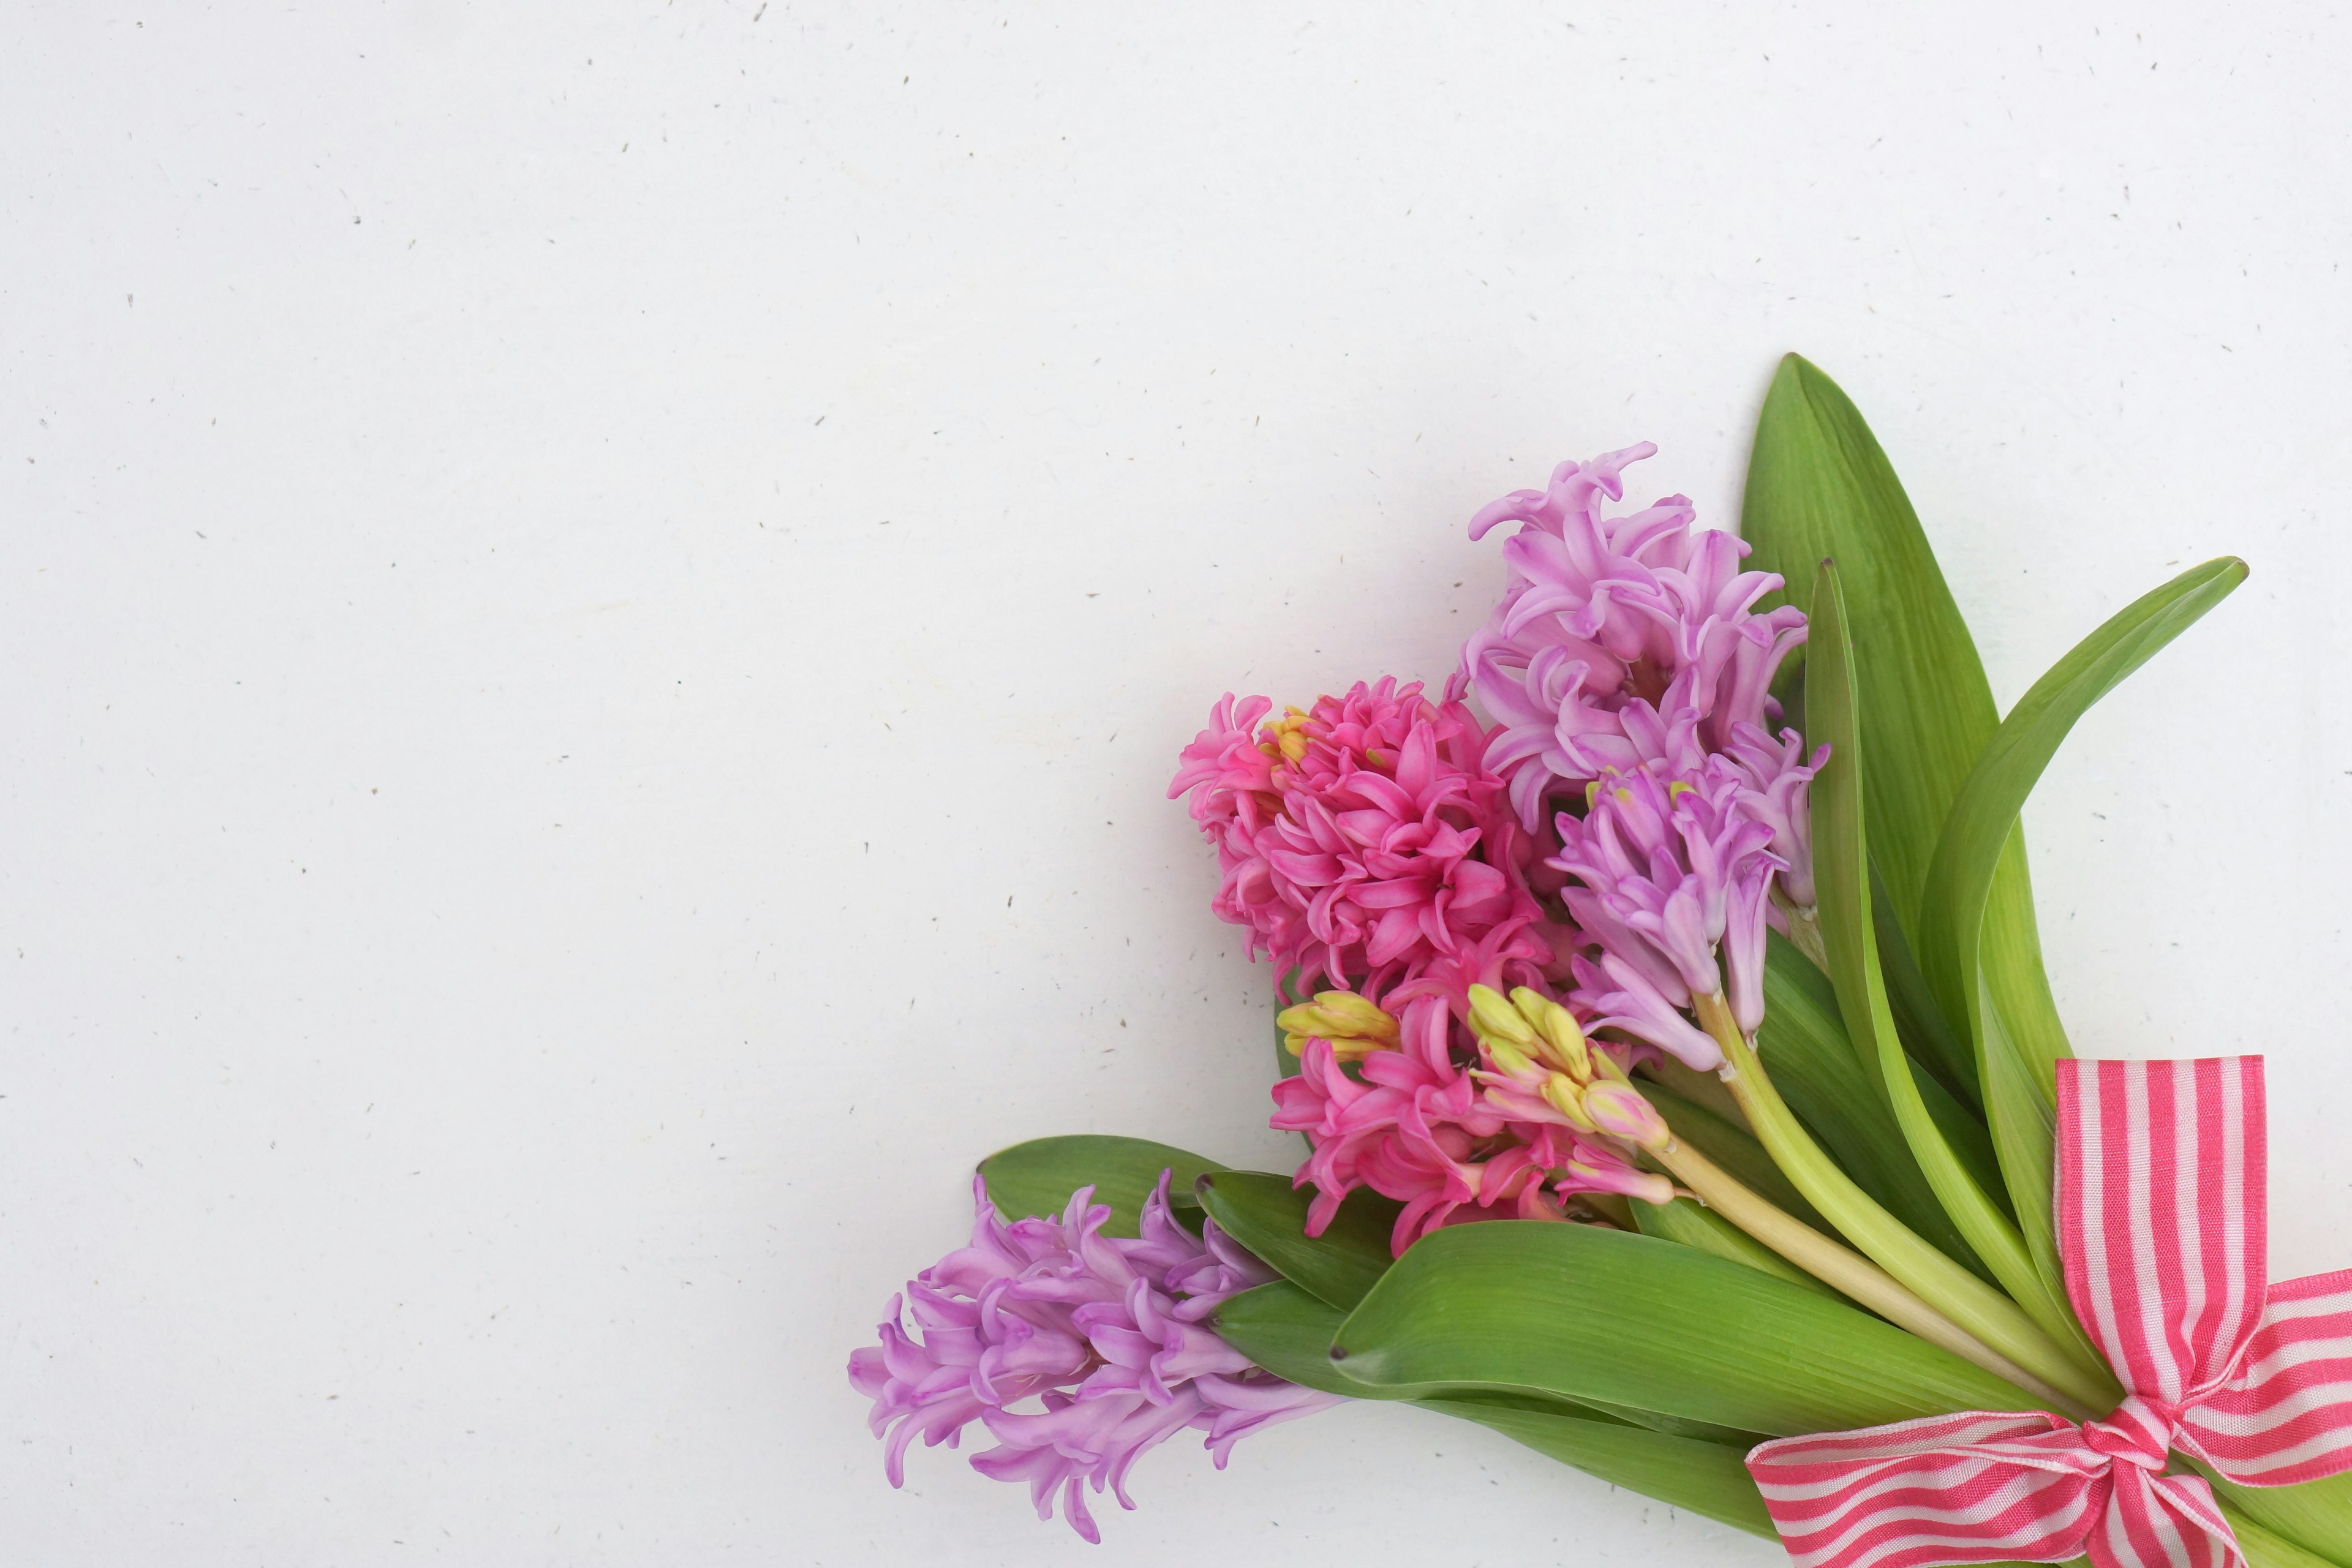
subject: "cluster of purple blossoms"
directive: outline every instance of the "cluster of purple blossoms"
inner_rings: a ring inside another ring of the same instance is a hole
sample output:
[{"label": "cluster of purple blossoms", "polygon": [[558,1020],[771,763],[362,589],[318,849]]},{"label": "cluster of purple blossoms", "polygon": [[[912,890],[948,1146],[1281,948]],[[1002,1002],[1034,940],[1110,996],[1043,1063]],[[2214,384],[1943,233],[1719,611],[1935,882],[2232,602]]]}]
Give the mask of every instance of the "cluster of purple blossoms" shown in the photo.
[{"label": "cluster of purple blossoms", "polygon": [[[1313,1151],[1294,1179],[1316,1189],[1307,1230],[1319,1236],[1348,1193],[1368,1186],[1404,1205],[1390,1240],[1399,1255],[1433,1227],[1477,1220],[1587,1218],[1580,1194],[1669,1201],[1673,1185],[1636,1159],[1667,1133],[1625,1075],[1654,1049],[1703,1070],[1723,1064],[1721,1046],[1685,1014],[1706,999],[1751,1033],[1760,1020],[1766,927],[1811,921],[1813,893],[1806,792],[1828,754],[1785,729],[1769,688],[1806,626],[1796,608],[1755,609],[1782,581],[1739,566],[1748,548],[1730,532],[1697,530],[1684,497],[1614,518],[1624,465],[1654,453],[1646,444],[1556,469],[1545,491],[1519,490],[1477,513],[1473,538],[1511,521],[1506,596],[1471,640],[1441,702],[1390,678],[1272,718],[1268,699],[1224,697],[1171,784],[1216,849],[1222,879],[1213,907],[1272,963],[1299,1073],[1276,1084],[1273,1126],[1304,1131]],[[1256,1368],[1204,1323],[1220,1301],[1273,1276],[1208,1223],[1197,1239],[1170,1215],[1163,1176],[1133,1241],[1101,1235],[1108,1212],[1079,1192],[1060,1219],[1000,1220],[982,1194],[974,1237],[909,1286],[917,1339],[893,1301],[879,1345],[852,1356],[851,1381],[871,1398],[893,1485],[912,1438],[951,1445],[977,1419],[998,1442],[971,1462],[986,1475],[1028,1481],[1044,1517],[1057,1498],[1079,1534],[1098,1540],[1083,1491],[1123,1489],[1134,1458],[1181,1429],[1202,1429],[1218,1463],[1246,1432],[1335,1402]],[[1499,722],[1482,726],[1463,697],[1474,696]]]},{"label": "cluster of purple blossoms", "polygon": [[1780,662],[1805,637],[1804,616],[1791,605],[1757,614],[1755,605],[1784,584],[1777,574],[1738,570],[1749,547],[1727,531],[1696,531],[1689,501],[1675,495],[1630,515],[1605,517],[1601,504],[1622,499],[1622,468],[1655,451],[1646,443],[1584,463],[1562,462],[1544,491],[1519,490],[1481,510],[1470,525],[1474,539],[1505,521],[1523,524],[1505,546],[1507,593],[1483,628],[1466,643],[1454,689],[1466,689],[1503,721],[1488,763],[1506,776],[1517,816],[1530,833],[1557,835],[1557,849],[1542,864],[1570,879],[1559,895],[1581,940],[1570,962],[1579,1009],[1702,1070],[1721,1066],[1720,1047],[1683,1015],[1697,997],[1721,997],[1743,1032],[1760,1023],[1766,926],[1809,916],[1814,895],[1805,792],[1828,752],[1806,754],[1801,736],[1769,729],[1780,713],[1769,690]]},{"label": "cluster of purple blossoms", "polygon": [[854,1351],[848,1368],[853,1386],[875,1401],[870,1425],[886,1440],[885,1468],[893,1487],[903,1484],[903,1453],[915,1437],[954,1447],[964,1427],[978,1419],[998,1445],[971,1457],[971,1467],[994,1479],[1028,1483],[1041,1518],[1051,1518],[1057,1495],[1068,1523],[1089,1542],[1101,1539],[1083,1493],[1108,1489],[1129,1510],[1125,1479],[1135,1459],[1180,1430],[1199,1429],[1220,1468],[1241,1436],[1339,1401],[1263,1372],[1202,1322],[1228,1297],[1276,1276],[1207,1222],[1197,1238],[1170,1213],[1167,1173],[1143,1207],[1138,1238],[1104,1236],[1111,1210],[1081,1188],[1059,1217],[1003,1221],[976,1181],[977,1217],[971,1239],[908,1284],[918,1338],[905,1330],[897,1296],[879,1327],[880,1345]]}]

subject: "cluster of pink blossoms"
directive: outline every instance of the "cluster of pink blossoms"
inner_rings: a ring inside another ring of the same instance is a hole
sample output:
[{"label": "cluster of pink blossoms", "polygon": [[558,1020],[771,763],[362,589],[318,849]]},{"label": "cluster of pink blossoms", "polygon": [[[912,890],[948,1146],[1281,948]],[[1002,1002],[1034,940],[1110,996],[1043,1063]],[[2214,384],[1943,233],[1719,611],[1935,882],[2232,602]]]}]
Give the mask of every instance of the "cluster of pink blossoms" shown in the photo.
[{"label": "cluster of pink blossoms", "polygon": [[[1442,704],[1386,679],[1266,723],[1267,700],[1222,700],[1172,783],[1220,856],[1219,915],[1243,927],[1298,994],[1326,982],[1392,1013],[1396,1025],[1369,1049],[1307,1036],[1299,1074],[1276,1085],[1274,1126],[1305,1131],[1314,1150],[1297,1179],[1318,1189],[1311,1227],[1319,1232],[1348,1192],[1367,1186],[1404,1205],[1391,1240],[1398,1253],[1435,1226],[1496,1217],[1564,1218],[1576,1194],[1625,1194],[1661,1201],[1671,1190],[1622,1145],[1559,1115],[1535,1117],[1468,1024],[1469,986],[1528,987],[1566,1001],[1623,1066],[1653,1048],[1703,1070],[1721,1066],[1720,1047],[1685,1014],[1699,997],[1719,997],[1744,1030],[1761,1020],[1765,928],[1813,902],[1805,791],[1826,755],[1783,731],[1769,687],[1805,626],[1796,608],[1754,609],[1782,580],[1738,568],[1748,546],[1727,531],[1697,530],[1684,497],[1612,518],[1624,465],[1655,451],[1647,444],[1556,469],[1545,491],[1519,490],[1477,513],[1472,537],[1512,521],[1505,597],[1469,643]],[[1486,729],[1460,700],[1467,693],[1500,721]]]},{"label": "cluster of pink blossoms", "polygon": [[1166,1172],[1143,1208],[1138,1238],[1102,1235],[1111,1211],[1081,1188],[1058,1217],[1003,1221],[976,1181],[977,1217],[970,1246],[950,1253],[908,1285],[918,1337],[901,1323],[902,1299],[894,1297],[879,1327],[880,1344],[852,1352],[849,1379],[873,1403],[871,1427],[886,1439],[885,1468],[892,1486],[903,1485],[903,1453],[916,1436],[954,1447],[965,1427],[977,1419],[998,1442],[970,1462],[992,1479],[1029,1483],[1040,1517],[1050,1518],[1057,1497],[1069,1524],[1089,1542],[1101,1539],[1083,1497],[1108,1489],[1129,1510],[1124,1478],[1138,1458],[1181,1430],[1199,1429],[1220,1468],[1241,1436],[1339,1402],[1260,1370],[1201,1321],[1231,1295],[1276,1278],[1207,1221],[1197,1238],[1171,1215]]}]

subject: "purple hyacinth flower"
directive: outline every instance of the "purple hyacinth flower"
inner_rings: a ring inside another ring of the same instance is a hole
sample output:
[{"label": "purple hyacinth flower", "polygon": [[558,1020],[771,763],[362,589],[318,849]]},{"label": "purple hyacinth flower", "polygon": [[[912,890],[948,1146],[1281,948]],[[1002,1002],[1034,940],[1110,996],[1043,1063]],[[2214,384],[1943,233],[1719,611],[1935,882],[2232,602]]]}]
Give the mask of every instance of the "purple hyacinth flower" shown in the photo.
[{"label": "purple hyacinth flower", "polygon": [[[1228,1297],[1276,1276],[1208,1221],[1198,1238],[1172,1217],[1165,1172],[1143,1208],[1137,1238],[1103,1236],[1111,1211],[1081,1188],[1058,1217],[1003,1221],[976,1179],[973,1238],[909,1283],[908,1298],[892,1298],[878,1345],[852,1352],[850,1382],[875,1403],[869,1425],[886,1441],[885,1468],[893,1487],[903,1483],[903,1452],[918,1435],[929,1446],[956,1446],[963,1428],[977,1418],[998,1442],[970,1460],[983,1475],[1029,1484],[1040,1518],[1051,1518],[1057,1497],[1073,1529],[1091,1542],[1101,1539],[1083,1493],[1108,1489],[1127,1509],[1126,1475],[1138,1458],[1180,1430],[1198,1428],[1220,1468],[1239,1439],[1255,1430],[1339,1402],[1264,1372],[1204,1323]],[[910,1309],[920,1337],[908,1333],[901,1321],[902,1303]]]}]

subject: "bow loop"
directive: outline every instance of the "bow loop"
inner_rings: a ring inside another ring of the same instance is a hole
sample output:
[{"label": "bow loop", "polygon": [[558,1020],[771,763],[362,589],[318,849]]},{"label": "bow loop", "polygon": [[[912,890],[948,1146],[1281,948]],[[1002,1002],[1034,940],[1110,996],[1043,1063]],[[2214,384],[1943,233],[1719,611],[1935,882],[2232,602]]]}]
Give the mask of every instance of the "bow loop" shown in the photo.
[{"label": "bow loop", "polygon": [[2108,1417],[2079,1426],[2049,1413],[1970,1413],[1760,1444],[1747,1461],[1791,1557],[1803,1568],[1909,1568],[2009,1560],[2056,1563],[2087,1552],[2096,1568],[2244,1568],[2232,1530],[2203,1478],[2166,1472],[2173,1449],[2204,1460],[2238,1483],[2277,1487],[2352,1469],[2352,1270],[2272,1286],[2267,1282],[2264,1113],[2259,1058],[2169,1062],[2059,1061],[2055,1211],[2069,1301],[2127,1394]]}]

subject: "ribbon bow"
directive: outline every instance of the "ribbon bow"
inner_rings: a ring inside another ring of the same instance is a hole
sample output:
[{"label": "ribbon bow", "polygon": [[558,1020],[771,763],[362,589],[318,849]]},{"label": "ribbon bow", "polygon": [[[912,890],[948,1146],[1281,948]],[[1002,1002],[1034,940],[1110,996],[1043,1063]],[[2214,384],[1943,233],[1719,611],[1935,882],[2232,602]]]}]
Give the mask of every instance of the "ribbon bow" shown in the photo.
[{"label": "ribbon bow", "polygon": [[2087,1552],[2096,1568],[2243,1568],[2237,1541],[2203,1478],[2164,1472],[2175,1448],[2244,1486],[2283,1486],[2352,1469],[2352,1270],[2267,1284],[2264,1113],[2260,1057],[2179,1061],[2059,1061],[2055,1209],[2067,1292],[2080,1321],[2128,1394],[2107,1418],[2079,1425],[2053,1414],[1970,1412],[1761,1444],[1747,1460],[1786,1547],[1801,1568],[1903,1568],[1997,1561],[2060,1562]]}]

